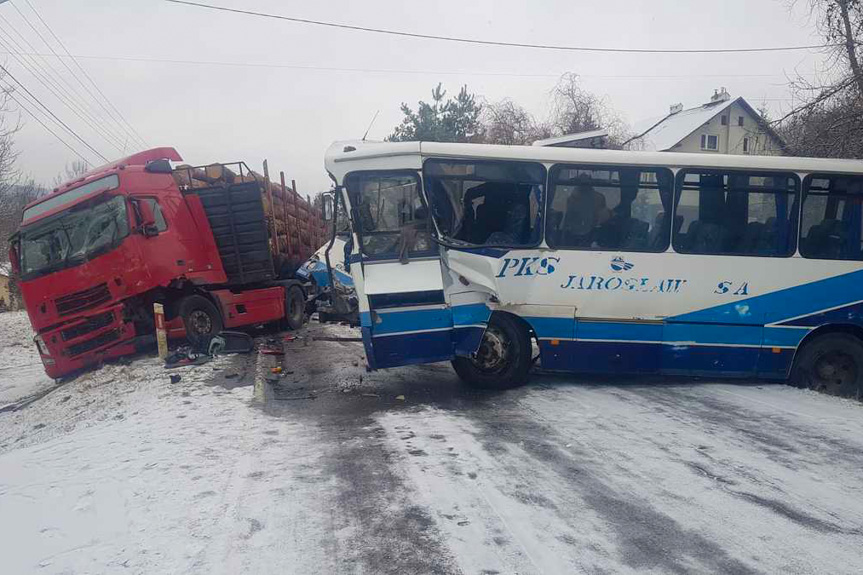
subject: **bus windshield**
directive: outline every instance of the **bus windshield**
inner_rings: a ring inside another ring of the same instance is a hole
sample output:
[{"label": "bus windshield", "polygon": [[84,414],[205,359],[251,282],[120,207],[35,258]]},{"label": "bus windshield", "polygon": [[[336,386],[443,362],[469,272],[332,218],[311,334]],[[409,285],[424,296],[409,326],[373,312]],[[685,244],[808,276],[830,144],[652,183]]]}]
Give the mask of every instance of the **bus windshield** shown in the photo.
[{"label": "bus windshield", "polygon": [[116,247],[129,233],[129,225],[125,198],[121,195],[95,202],[87,202],[30,227],[24,228],[21,233],[21,263],[22,279],[27,280],[83,263]]}]

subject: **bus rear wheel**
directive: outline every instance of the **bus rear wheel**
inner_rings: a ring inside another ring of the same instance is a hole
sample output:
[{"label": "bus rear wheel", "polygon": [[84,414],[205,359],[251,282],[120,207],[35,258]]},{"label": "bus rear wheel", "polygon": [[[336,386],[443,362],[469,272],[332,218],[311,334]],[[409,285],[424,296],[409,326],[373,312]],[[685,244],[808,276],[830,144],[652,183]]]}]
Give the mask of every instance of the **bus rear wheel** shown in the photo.
[{"label": "bus rear wheel", "polygon": [[216,335],[223,330],[223,323],[220,312],[211,301],[200,295],[190,295],[181,300],[178,307],[178,313],[184,324],[187,339],[194,345],[200,343],[205,339]]},{"label": "bus rear wheel", "polygon": [[468,384],[487,389],[505,389],[515,387],[526,383],[531,363],[530,359],[531,349],[529,336],[519,323],[511,316],[504,314],[492,316],[476,354],[470,357],[456,357],[452,362],[453,367],[460,378]]},{"label": "bus rear wheel", "polygon": [[858,338],[846,333],[831,333],[816,338],[802,349],[792,368],[791,383],[798,387],[811,389],[834,395],[859,398],[863,393],[863,343]]}]

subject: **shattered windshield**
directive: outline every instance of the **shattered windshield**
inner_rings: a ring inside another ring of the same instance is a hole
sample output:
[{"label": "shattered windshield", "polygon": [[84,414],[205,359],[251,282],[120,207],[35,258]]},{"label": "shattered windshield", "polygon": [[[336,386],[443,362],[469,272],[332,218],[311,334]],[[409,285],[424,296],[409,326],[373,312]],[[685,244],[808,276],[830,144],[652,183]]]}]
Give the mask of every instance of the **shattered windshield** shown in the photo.
[{"label": "shattered windshield", "polygon": [[111,249],[129,233],[129,226],[125,198],[120,195],[95,204],[86,203],[23,230],[21,236],[22,255],[21,260],[23,278],[28,279],[80,264]]},{"label": "shattered windshield", "polygon": [[544,193],[545,169],[542,165],[522,162],[462,162],[430,160],[425,163],[425,181],[434,219],[440,232],[447,241],[468,246],[527,246],[539,244],[541,235],[541,207]]}]

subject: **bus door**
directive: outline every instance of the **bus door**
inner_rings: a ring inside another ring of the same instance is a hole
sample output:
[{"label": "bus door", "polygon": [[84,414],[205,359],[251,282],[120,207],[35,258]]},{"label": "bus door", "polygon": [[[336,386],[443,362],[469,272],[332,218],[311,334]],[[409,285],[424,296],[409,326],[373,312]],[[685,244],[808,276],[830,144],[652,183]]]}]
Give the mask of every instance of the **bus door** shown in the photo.
[{"label": "bus door", "polygon": [[421,179],[418,171],[392,171],[354,172],[346,176],[345,183],[351,206],[351,217],[359,244],[353,250],[351,264],[360,303],[360,320],[369,366],[373,369],[448,360],[453,357],[452,332],[452,315],[445,299],[439,251],[431,236],[429,212],[421,196]]}]

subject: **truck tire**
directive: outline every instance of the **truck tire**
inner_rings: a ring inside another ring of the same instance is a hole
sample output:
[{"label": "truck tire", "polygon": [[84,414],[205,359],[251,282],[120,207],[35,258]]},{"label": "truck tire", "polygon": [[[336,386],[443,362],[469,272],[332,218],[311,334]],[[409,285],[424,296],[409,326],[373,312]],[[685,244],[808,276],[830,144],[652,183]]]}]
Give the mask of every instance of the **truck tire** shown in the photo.
[{"label": "truck tire", "polygon": [[299,329],[303,326],[305,314],[305,295],[302,289],[297,285],[292,285],[286,289],[286,301],[285,306],[286,322],[289,328],[293,330]]},{"label": "truck tire", "polygon": [[806,343],[795,360],[792,369],[790,383],[795,386],[846,397],[863,397],[863,343],[855,336],[845,333],[828,333]]},{"label": "truck tire", "polygon": [[186,336],[190,343],[196,344],[207,338],[215,335],[223,330],[223,321],[220,313],[216,306],[208,299],[200,295],[190,295],[181,300],[178,307],[178,315],[182,318],[186,332]]},{"label": "truck tire", "polygon": [[529,335],[514,318],[505,314],[494,314],[491,318],[477,353],[474,357],[456,357],[452,362],[453,367],[461,379],[470,385],[488,389],[505,389],[522,385],[527,382],[531,361],[531,348]]}]

